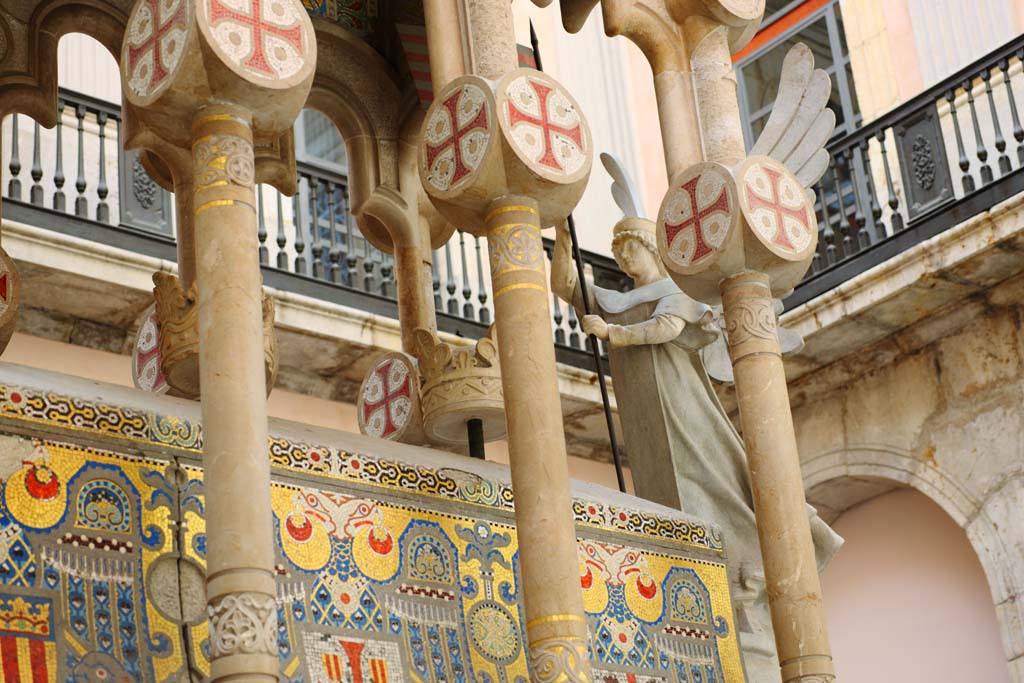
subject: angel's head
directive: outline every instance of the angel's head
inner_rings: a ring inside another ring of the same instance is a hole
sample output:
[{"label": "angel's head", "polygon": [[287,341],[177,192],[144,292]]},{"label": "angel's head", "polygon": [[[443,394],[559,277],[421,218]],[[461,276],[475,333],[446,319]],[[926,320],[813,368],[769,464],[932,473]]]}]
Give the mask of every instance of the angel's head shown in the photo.
[{"label": "angel's head", "polygon": [[635,280],[650,282],[667,276],[657,247],[655,225],[652,221],[641,218],[623,218],[613,229],[612,251],[616,262],[624,273]]}]

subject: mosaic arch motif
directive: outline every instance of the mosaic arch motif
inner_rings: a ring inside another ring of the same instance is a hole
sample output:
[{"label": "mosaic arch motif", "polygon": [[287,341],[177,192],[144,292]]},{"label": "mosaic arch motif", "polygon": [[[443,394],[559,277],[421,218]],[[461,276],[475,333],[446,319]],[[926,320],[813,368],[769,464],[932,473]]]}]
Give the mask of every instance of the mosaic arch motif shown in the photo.
[{"label": "mosaic arch motif", "polygon": [[690,271],[698,270],[712,261],[723,246],[738,218],[737,206],[733,180],[727,169],[717,164],[698,164],[681,173],[665,197],[659,214],[658,229],[663,255],[672,267]]},{"label": "mosaic arch motif", "polygon": [[551,180],[566,181],[587,168],[590,157],[589,130],[576,102],[563,86],[548,76],[534,70],[521,69],[515,71],[499,86],[498,105],[506,138],[517,155],[534,171]]},{"label": "mosaic arch motif", "polygon": [[132,366],[133,382],[136,387],[145,391],[160,394],[167,393],[170,388],[162,372],[158,328],[158,322],[155,304],[147,309],[133,346],[132,357]]},{"label": "mosaic arch motif", "polygon": [[780,162],[765,156],[755,156],[747,159],[738,170],[739,200],[744,216],[750,228],[763,244],[775,254],[788,260],[799,260],[809,255],[815,246],[818,228],[812,202],[803,186],[795,176]]},{"label": "mosaic arch motif", "polygon": [[312,67],[309,51],[314,42],[312,27],[302,5],[292,0],[204,0],[201,4],[207,34],[216,50],[237,73],[258,84],[276,84],[281,81],[293,82],[309,73]]},{"label": "mosaic arch motif", "polygon": [[140,98],[148,99],[158,94],[171,83],[173,74],[181,62],[187,46],[191,21],[191,0],[142,0],[135,7],[127,27],[121,61],[125,66],[126,79],[131,93]]},{"label": "mosaic arch motif", "polygon": [[472,182],[472,177],[482,163],[490,146],[493,117],[490,97],[479,84],[471,82],[456,82],[437,98],[428,111],[422,131],[423,139],[422,161],[426,179],[430,186],[441,192],[453,191]]},{"label": "mosaic arch motif", "polygon": [[395,439],[400,437],[412,420],[418,398],[418,390],[415,383],[419,377],[410,360],[398,354],[387,354],[376,362],[364,382],[359,396],[357,408],[361,431],[366,435],[386,439]]}]

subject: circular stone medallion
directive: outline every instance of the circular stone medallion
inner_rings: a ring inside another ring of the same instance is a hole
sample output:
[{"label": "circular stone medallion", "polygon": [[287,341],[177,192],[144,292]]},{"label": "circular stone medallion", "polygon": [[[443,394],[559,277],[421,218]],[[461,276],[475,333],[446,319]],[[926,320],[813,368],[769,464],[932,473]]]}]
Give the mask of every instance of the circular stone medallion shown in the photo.
[{"label": "circular stone medallion", "polygon": [[162,372],[156,307],[154,303],[147,309],[134,343],[132,355],[132,364],[133,380],[136,387],[145,391],[160,394],[166,393],[170,388]]},{"label": "circular stone medallion", "polygon": [[187,0],[142,0],[135,7],[127,25],[121,55],[129,96],[139,104],[149,103],[163,92],[172,82],[175,71],[181,63],[186,50],[192,24],[191,17],[191,2]]},{"label": "circular stone medallion", "polygon": [[255,84],[272,87],[289,87],[304,80],[313,70],[315,61],[313,28],[308,16],[298,0],[200,0],[200,26],[209,43],[222,59],[239,75]]},{"label": "circular stone medallion", "polygon": [[383,355],[373,364],[361,386],[357,403],[357,409],[360,431],[367,436],[398,441],[417,418],[419,410],[418,373],[411,357],[399,352],[392,352]]},{"label": "circular stone medallion", "polygon": [[589,129],[577,103],[563,86],[546,74],[530,69],[516,69],[506,75],[498,85],[496,93],[496,105],[503,134],[516,155],[535,173],[546,179],[560,183],[570,183],[580,179],[589,172],[592,159]]},{"label": "circular stone medallion", "polygon": [[424,177],[429,188],[445,193],[453,191],[471,183],[475,173],[482,163],[488,151],[492,137],[491,131],[494,123],[493,100],[491,94],[480,84],[469,80],[461,79],[451,84],[432,104],[426,115],[423,127],[420,160]]},{"label": "circular stone medallion", "polygon": [[673,271],[688,274],[702,271],[714,261],[739,219],[734,180],[728,170],[720,164],[708,162],[694,165],[678,175],[664,198],[658,215],[657,230],[659,249],[668,267]]},{"label": "circular stone medallion", "polygon": [[817,244],[818,225],[811,200],[802,184],[782,163],[765,156],[753,156],[744,161],[737,170],[739,202],[744,216],[751,230],[763,245],[776,255],[788,261],[800,261],[810,256]]}]

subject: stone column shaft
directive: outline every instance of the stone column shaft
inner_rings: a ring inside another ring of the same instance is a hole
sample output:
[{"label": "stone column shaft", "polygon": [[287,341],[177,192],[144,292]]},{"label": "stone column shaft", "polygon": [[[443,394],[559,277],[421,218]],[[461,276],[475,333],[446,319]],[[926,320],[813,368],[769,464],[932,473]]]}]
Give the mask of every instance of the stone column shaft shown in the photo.
[{"label": "stone column shaft", "polygon": [[457,0],[424,0],[424,12],[432,85],[435,95],[453,79],[465,73],[465,60],[461,38],[464,33],[461,29],[461,23]]},{"label": "stone column shaft", "polygon": [[278,667],[276,642],[277,620],[269,461],[267,451],[267,425],[261,278],[259,269],[254,183],[254,164],[249,113],[238,108],[208,107],[198,111],[193,126],[193,158],[195,174],[194,228],[199,257],[196,262],[199,317],[199,345],[204,451],[203,456],[208,546],[207,565],[207,594],[210,623],[211,682],[235,680],[257,683],[276,683]]},{"label": "stone column shaft", "polygon": [[[401,324],[402,347],[405,352],[415,355],[417,348],[415,329],[422,328],[436,332],[436,313],[434,308],[432,270],[432,256],[429,246],[429,231],[421,236],[428,246],[396,244],[394,254],[399,313]],[[424,232],[427,228],[421,227],[420,232]]]},{"label": "stone column shaft", "polygon": [[196,274],[196,261],[195,238],[193,222],[194,214],[194,185],[191,177],[175,183],[174,194],[175,201],[176,233],[176,245],[179,282],[186,293],[195,280]]},{"label": "stone column shaft", "polygon": [[654,83],[668,179],[673,178],[676,174],[703,160],[703,145],[700,133],[700,125],[693,93],[692,75],[689,71],[667,70],[655,74]]},{"label": "stone column shaft", "polygon": [[733,367],[743,435],[751,476],[752,491],[772,619],[783,683],[830,683],[835,677],[825,623],[824,610],[799,461],[768,276],[754,272],[743,272],[722,281],[721,288],[729,347]]},{"label": "stone column shaft", "polygon": [[494,80],[499,79],[518,64],[511,4],[508,0],[466,0],[468,31],[470,43],[471,72],[484,78]]},{"label": "stone column shaft", "polygon": [[511,472],[520,555],[532,681],[592,681],[587,651],[587,632],[579,580],[576,534],[571,508],[566,450],[557,382],[554,348],[551,342],[549,297],[537,203],[529,197],[503,196],[492,202],[486,220],[501,373],[506,409]]},{"label": "stone column shaft", "polygon": [[686,27],[694,33],[700,32],[704,34],[694,49],[691,58],[694,86],[700,118],[700,127],[706,161],[715,161],[730,167],[746,158],[746,151],[737,94],[737,83],[729,46],[727,27],[700,17],[692,17]]}]

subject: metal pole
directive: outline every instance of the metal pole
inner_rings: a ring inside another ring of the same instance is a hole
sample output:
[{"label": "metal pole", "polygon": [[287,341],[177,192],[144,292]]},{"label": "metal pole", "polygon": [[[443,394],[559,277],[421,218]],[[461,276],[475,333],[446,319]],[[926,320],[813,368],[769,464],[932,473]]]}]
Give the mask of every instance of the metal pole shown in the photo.
[{"label": "metal pole", "polygon": [[[600,349],[596,336],[592,334],[588,337],[590,344],[602,399],[618,486],[620,492],[626,492],[626,487],[622,463],[615,433],[610,401]],[[584,264],[577,236],[573,215],[570,213],[567,219],[571,240],[572,250],[578,273],[578,279],[581,290],[585,315],[591,314]],[[531,20],[530,25],[530,37],[537,71],[543,71],[537,36]]]},{"label": "metal pole", "polygon": [[470,457],[481,460],[485,459],[485,445],[482,420],[478,418],[473,418],[466,422],[468,435],[469,453]]}]

